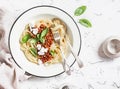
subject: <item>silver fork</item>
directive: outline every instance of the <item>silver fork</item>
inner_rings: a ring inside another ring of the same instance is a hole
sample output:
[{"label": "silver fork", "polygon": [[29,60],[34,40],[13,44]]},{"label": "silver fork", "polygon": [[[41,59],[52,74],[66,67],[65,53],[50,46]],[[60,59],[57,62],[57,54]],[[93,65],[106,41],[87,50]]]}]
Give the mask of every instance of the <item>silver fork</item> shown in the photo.
[{"label": "silver fork", "polygon": [[83,63],[77,55],[71,45],[69,41],[68,40],[69,39],[66,39],[67,41],[68,46],[69,45],[71,52],[76,60],[77,63],[80,69],[81,68],[83,67]]},{"label": "silver fork", "polygon": [[62,65],[65,72],[69,75],[71,74],[70,66],[66,63],[66,58],[63,52],[63,50],[60,44],[60,36],[58,31],[54,31],[56,32],[53,32],[53,36],[56,43],[58,43],[59,47],[60,45],[60,49],[62,56]]},{"label": "silver fork", "polygon": [[[66,36],[65,36],[67,43],[70,48],[71,52],[76,60],[77,63],[80,68],[84,67],[83,66],[83,63],[77,55],[69,42]],[[57,30],[55,34],[53,34],[53,35],[56,42],[60,44],[59,41],[60,43],[60,35],[58,31]]]}]

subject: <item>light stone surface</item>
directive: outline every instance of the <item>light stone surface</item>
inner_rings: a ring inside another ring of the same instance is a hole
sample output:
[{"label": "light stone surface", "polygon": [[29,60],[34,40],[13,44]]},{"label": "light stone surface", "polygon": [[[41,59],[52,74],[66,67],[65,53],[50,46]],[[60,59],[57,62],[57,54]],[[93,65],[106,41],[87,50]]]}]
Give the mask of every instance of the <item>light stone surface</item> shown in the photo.
[{"label": "light stone surface", "polygon": [[[66,11],[67,12],[74,18],[78,25],[80,29],[82,38],[82,45],[81,52],[79,56],[83,62],[85,66],[81,69],[78,68],[77,63],[74,64],[71,69],[73,73],[69,76],[64,73],[64,74],[55,77],[49,78],[38,78],[32,77],[32,78],[21,83],[20,84],[20,89],[59,89],[60,86],[65,83],[66,84],[71,85],[78,87],[78,89],[120,89],[120,58],[117,58],[112,60],[104,58],[101,58],[98,54],[98,50],[101,44],[107,37],[116,35],[120,35],[120,0],[0,0],[0,8],[3,8],[5,11],[5,16],[3,20],[4,28],[6,29],[7,35],[6,33],[6,38],[8,38],[9,31],[13,23],[18,16],[24,11],[34,6],[43,5],[50,5],[58,7]],[[86,11],[83,15],[79,16],[74,16],[74,10],[81,5],[85,5],[87,6],[87,10]],[[92,24],[92,28],[86,28],[79,24],[78,21],[81,18],[86,18],[90,20]],[[6,40],[6,44],[7,42],[9,40]]]}]

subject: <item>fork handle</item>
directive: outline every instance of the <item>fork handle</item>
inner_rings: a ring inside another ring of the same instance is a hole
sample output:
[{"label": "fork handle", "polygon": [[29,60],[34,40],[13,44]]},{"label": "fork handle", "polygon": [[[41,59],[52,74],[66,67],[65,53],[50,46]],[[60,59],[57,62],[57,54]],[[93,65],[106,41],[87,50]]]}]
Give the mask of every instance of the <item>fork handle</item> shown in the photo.
[{"label": "fork handle", "polygon": [[65,72],[69,75],[71,74],[70,66],[67,64],[65,63],[67,62],[62,62],[63,68]]},{"label": "fork handle", "polygon": [[66,58],[61,47],[60,48],[62,56],[62,63],[64,71],[69,75],[71,74],[70,66],[66,63]]},{"label": "fork handle", "polygon": [[83,63],[80,59],[75,53],[70,43],[67,41],[68,44],[72,53],[76,60],[79,67],[82,68],[83,67]]}]

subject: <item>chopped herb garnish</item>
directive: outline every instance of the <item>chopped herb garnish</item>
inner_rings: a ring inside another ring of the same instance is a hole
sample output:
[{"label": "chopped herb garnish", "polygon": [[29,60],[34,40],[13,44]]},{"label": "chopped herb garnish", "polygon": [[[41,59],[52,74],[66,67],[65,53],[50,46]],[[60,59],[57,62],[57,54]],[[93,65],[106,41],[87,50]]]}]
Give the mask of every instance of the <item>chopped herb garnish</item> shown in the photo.
[{"label": "chopped herb garnish", "polygon": [[38,39],[36,38],[31,38],[30,41],[31,44],[36,44],[38,41]]}]

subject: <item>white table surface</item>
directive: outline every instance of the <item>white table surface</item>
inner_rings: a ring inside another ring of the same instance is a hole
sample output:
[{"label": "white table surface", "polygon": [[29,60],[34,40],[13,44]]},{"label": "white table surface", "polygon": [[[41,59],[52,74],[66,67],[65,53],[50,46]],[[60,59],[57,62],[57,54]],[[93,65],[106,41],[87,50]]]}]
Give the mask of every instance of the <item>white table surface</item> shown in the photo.
[{"label": "white table surface", "polygon": [[[55,77],[49,78],[32,78],[21,83],[20,84],[20,88],[23,89],[58,89],[59,86],[64,83],[71,84],[78,87],[80,89],[120,89],[120,58],[113,59],[113,60],[101,58],[98,54],[98,50],[101,44],[107,37],[116,35],[120,35],[120,0],[0,0],[0,8],[4,8],[5,12],[5,16],[3,20],[4,26],[7,32],[6,37],[7,39],[9,32],[9,31],[15,19],[24,11],[34,6],[43,5],[50,5],[58,7],[66,11],[67,12],[74,18],[78,25],[80,29],[82,38],[82,48],[79,56],[83,62],[85,66],[81,69],[79,69],[76,63],[72,66],[72,74],[69,76],[64,73],[64,74]],[[82,15],[78,17],[74,16],[74,10],[81,5],[85,5],[88,7],[87,8],[86,12]],[[79,24],[78,22],[79,18],[86,18],[90,20],[92,24],[92,28],[86,28]]]}]

